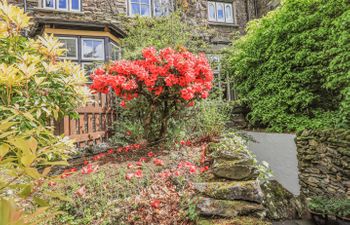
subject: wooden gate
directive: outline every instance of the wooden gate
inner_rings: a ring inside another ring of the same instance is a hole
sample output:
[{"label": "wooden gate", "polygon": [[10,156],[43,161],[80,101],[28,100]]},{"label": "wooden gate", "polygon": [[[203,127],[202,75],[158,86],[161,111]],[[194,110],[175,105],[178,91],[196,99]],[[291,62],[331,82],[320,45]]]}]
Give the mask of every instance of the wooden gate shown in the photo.
[{"label": "wooden gate", "polygon": [[115,97],[111,94],[103,94],[99,93],[92,96],[93,102],[88,104],[84,107],[79,108],[77,111],[79,114],[79,119],[72,119],[66,116],[56,127],[56,133],[65,135],[69,137],[75,141],[78,148],[83,147],[91,145],[100,143],[106,140],[110,135],[110,129],[113,123],[116,119],[116,114],[114,110],[115,102]]}]

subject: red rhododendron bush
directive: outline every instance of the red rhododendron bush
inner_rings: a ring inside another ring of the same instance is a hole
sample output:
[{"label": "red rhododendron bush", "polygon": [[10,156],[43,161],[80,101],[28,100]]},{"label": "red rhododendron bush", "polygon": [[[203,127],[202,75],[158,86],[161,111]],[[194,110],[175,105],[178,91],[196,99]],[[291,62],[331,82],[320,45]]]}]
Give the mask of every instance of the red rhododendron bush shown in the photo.
[{"label": "red rhododendron bush", "polygon": [[207,60],[204,54],[195,55],[185,50],[176,51],[170,48],[163,49],[159,51],[153,48],[147,48],[143,50],[143,59],[130,61],[126,60],[117,61],[103,68],[95,70],[92,76],[93,82],[90,88],[100,93],[107,93],[112,90],[121,99],[120,106],[127,110],[133,112],[137,115],[142,127],[142,138],[151,143],[155,143],[162,142],[167,137],[169,122],[171,120],[181,120],[181,114],[186,108],[194,105],[196,100],[205,99],[207,98],[212,87],[213,73]]}]

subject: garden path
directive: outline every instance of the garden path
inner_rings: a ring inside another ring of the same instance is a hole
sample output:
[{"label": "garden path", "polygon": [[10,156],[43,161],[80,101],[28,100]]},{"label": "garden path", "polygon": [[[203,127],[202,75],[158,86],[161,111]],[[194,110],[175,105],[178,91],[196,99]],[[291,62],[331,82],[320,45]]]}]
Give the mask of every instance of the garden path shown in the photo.
[{"label": "garden path", "polygon": [[280,183],[288,190],[295,195],[299,195],[300,191],[299,181],[298,176],[298,165],[296,147],[294,140],[295,136],[294,134],[282,134],[272,133],[258,132],[242,131],[241,133],[247,134],[249,138],[251,138],[254,140],[248,142],[248,147],[257,157],[258,161],[264,161],[268,162],[273,172],[273,178],[271,179],[275,179]]}]

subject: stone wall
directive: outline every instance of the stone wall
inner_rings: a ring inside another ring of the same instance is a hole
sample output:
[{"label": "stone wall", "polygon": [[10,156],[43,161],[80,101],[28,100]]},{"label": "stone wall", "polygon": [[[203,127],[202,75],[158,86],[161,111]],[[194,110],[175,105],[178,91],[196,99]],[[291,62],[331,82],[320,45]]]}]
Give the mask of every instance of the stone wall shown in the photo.
[{"label": "stone wall", "polygon": [[211,164],[210,171],[201,183],[195,183],[194,187],[199,195],[197,205],[200,215],[208,217],[218,217],[230,218],[238,216],[243,216],[266,217],[273,220],[279,220],[300,218],[304,210],[301,201],[276,181],[267,181],[261,178],[267,175],[261,165],[259,166],[255,157],[247,148],[245,140],[240,137],[231,133],[224,136],[215,143],[210,143],[207,151]]},{"label": "stone wall", "polygon": [[280,1],[282,0],[260,0],[258,1],[257,2],[257,16],[260,17],[264,16],[265,15],[269,12],[273,10],[280,5]]},{"label": "stone wall", "polygon": [[305,131],[298,134],[296,139],[299,169],[299,177],[301,188],[301,194],[306,197],[323,195],[328,196],[345,196],[350,197],[350,130],[329,130],[325,131]]},{"label": "stone wall", "polygon": [[[214,23],[208,22],[207,1],[205,0],[186,0],[188,5],[183,16],[184,20],[194,27],[200,26],[209,28],[207,34],[198,34],[207,37],[212,46],[211,53],[218,53],[231,42],[233,37],[244,33],[247,22],[252,19],[256,18],[256,0],[222,0],[222,1],[233,4],[236,24]],[[123,30],[125,25],[131,17],[125,17],[127,14],[127,0],[82,0],[82,12],[71,12],[48,9],[42,9],[40,0],[27,0],[27,12],[37,21],[68,22],[98,23],[101,24],[111,24],[118,27]],[[23,8],[23,0],[9,0],[9,3],[18,5]],[[179,2],[179,0],[173,2]]]}]

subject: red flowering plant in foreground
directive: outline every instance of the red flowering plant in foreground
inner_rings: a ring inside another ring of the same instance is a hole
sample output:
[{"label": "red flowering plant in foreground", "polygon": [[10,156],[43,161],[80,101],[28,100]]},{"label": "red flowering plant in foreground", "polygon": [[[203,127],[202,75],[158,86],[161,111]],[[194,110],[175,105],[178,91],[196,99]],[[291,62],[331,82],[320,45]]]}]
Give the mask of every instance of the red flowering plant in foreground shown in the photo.
[{"label": "red flowering plant in foreground", "polygon": [[116,61],[105,68],[100,68],[95,70],[91,77],[93,81],[91,89],[101,93],[108,93],[111,89],[121,100],[120,106],[127,110],[136,111],[139,116],[138,120],[142,123],[144,139],[150,142],[158,142],[164,140],[168,131],[168,124],[170,119],[179,118],[179,114],[187,107],[193,106],[196,100],[207,98],[212,87],[213,73],[207,60],[204,54],[194,55],[186,50],[176,51],[170,48],[163,49],[158,52],[155,48],[147,48],[143,50],[143,59],[130,61],[126,60]]}]

